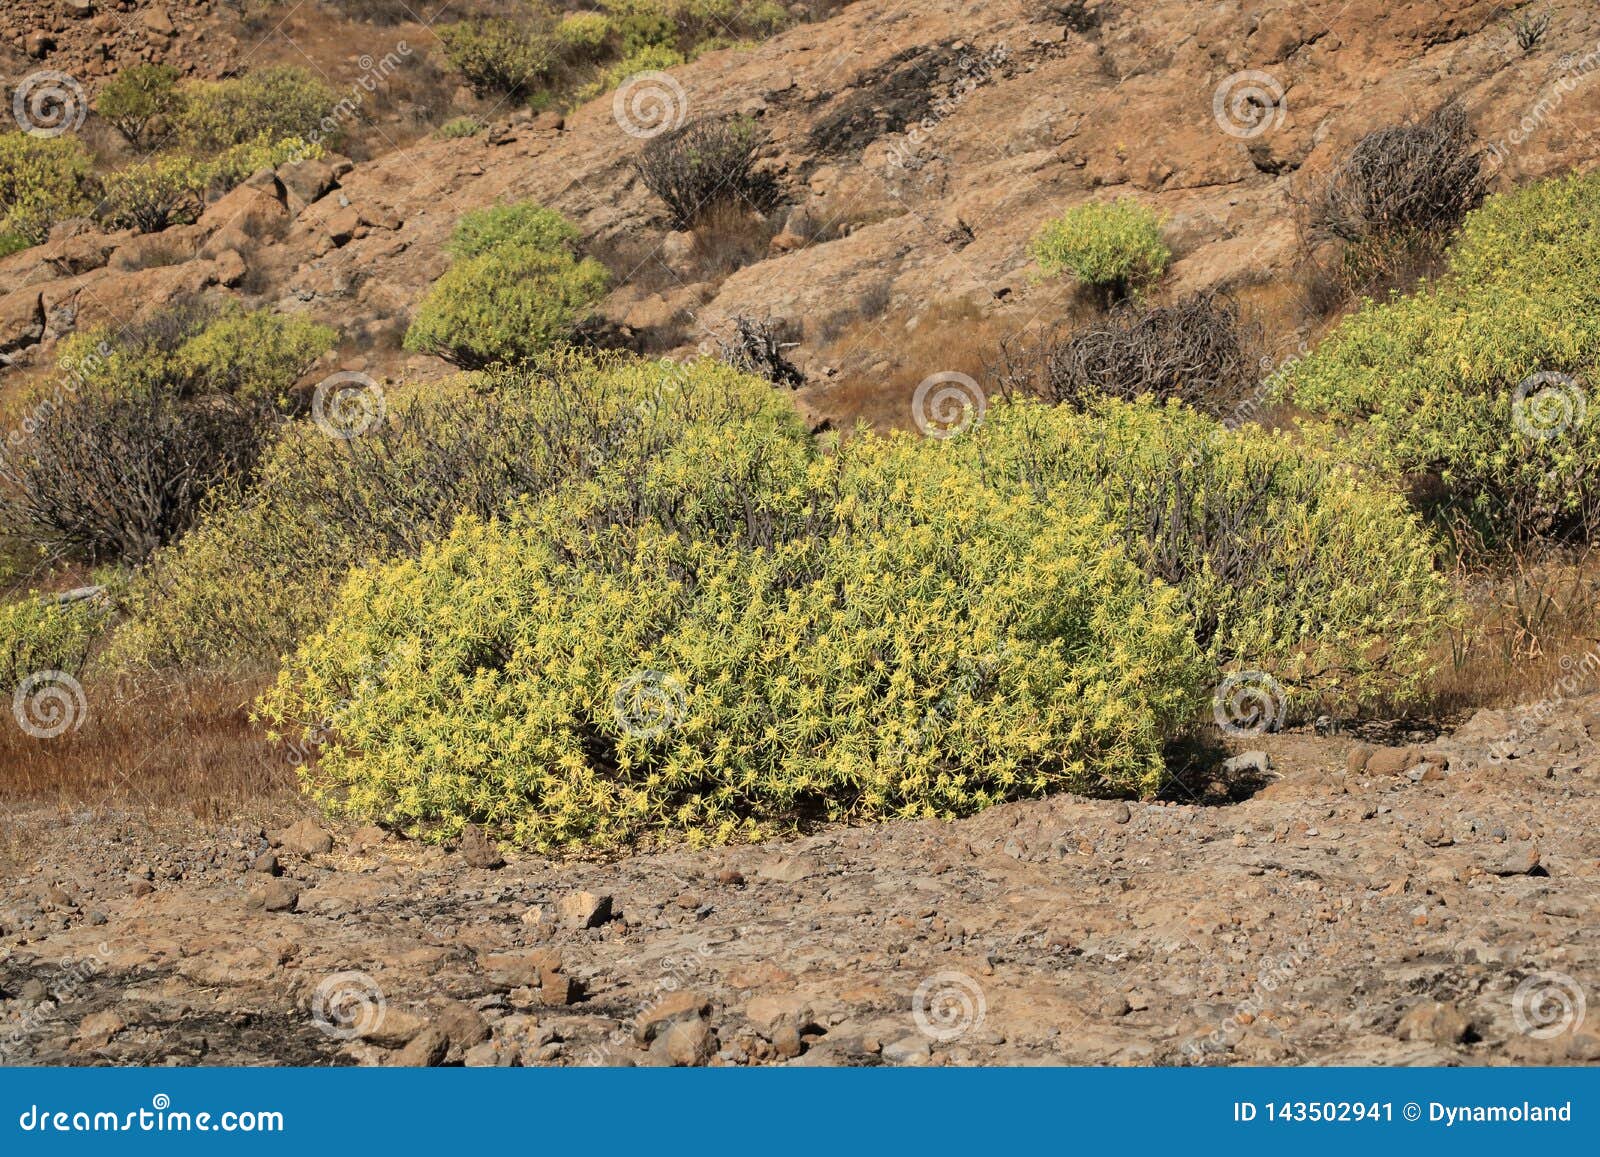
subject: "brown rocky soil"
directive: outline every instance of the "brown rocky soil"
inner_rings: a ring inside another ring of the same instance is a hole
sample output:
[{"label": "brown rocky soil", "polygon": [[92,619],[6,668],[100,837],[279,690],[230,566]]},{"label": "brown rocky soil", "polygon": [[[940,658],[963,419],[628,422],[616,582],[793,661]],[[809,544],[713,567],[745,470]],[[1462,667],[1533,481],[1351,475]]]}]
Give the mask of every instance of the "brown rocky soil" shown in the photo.
[{"label": "brown rocky soil", "polygon": [[134,816],[14,814],[0,912],[0,1050],[14,1063],[714,1064],[1221,1063],[1541,1064],[1600,1061],[1600,1025],[1580,1004],[1600,991],[1600,696],[1519,731],[1517,714],[1483,711],[1451,736],[1401,735],[1372,748],[1349,737],[1265,736],[1272,771],[1239,770],[1152,804],[1061,797],[998,807],[968,820],[829,830],[788,842],[702,851],[670,850],[603,863],[510,856],[478,839],[450,852],[305,822],[266,838],[258,828],[179,829]]}]

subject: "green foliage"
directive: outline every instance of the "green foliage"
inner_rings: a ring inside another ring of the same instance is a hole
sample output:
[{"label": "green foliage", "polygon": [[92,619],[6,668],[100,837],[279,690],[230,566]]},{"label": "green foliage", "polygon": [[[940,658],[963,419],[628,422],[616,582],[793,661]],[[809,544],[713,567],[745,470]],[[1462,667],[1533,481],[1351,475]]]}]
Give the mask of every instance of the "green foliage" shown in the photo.
[{"label": "green foliage", "polygon": [[197,388],[251,401],[263,401],[286,413],[296,408],[289,391],[335,343],[336,330],[303,319],[281,315],[266,310],[246,311],[235,308],[226,311],[177,348],[174,369]]},{"label": "green foliage", "polygon": [[602,0],[602,5],[621,42],[623,54],[630,56],[648,47],[676,47],[678,36],[677,24],[673,17],[670,3],[665,0]]},{"label": "green foliage", "polygon": [[22,600],[0,606],[0,693],[8,696],[15,686],[32,674],[47,671],[60,671],[74,676],[83,669],[94,645],[105,629],[111,614],[109,603],[104,600],[85,600],[64,605],[35,593]]},{"label": "green foliage", "polygon": [[465,115],[453,118],[440,126],[436,131],[435,135],[442,139],[460,139],[475,136],[484,132],[488,126],[475,116]]},{"label": "green foliage", "polygon": [[96,112],[115,128],[135,150],[142,150],[150,143],[147,134],[152,128],[172,118],[182,106],[182,98],[177,83],[179,75],[177,68],[163,64],[141,64],[119,72],[101,89],[95,103]]},{"label": "green foliage", "polygon": [[[352,566],[375,559],[410,557],[448,532],[457,514],[494,518],[518,495],[546,495],[560,485],[610,472],[637,477],[646,462],[674,453],[696,423],[738,422],[799,445],[806,437],[790,405],[768,385],[708,361],[689,366],[585,357],[565,352],[524,371],[499,374],[476,390],[435,391],[392,405],[386,422],[356,439],[336,441],[306,426],[292,428],[272,447],[251,490],[210,511],[195,529],[156,556],[133,580],[125,597],[129,620],[113,641],[112,662],[118,666],[266,667],[324,621],[343,574]],[[609,516],[626,520],[627,502]]]},{"label": "green foliage", "polygon": [[92,208],[97,187],[88,150],[76,136],[38,137],[19,131],[0,134],[0,235],[25,239],[30,246],[45,240],[52,225],[62,219],[87,213]]},{"label": "green foliage", "polygon": [[28,237],[18,233],[0,233],[0,259],[31,247],[33,243]]},{"label": "green foliage", "polygon": [[664,71],[685,63],[685,56],[675,48],[661,45],[647,45],[611,65],[587,84],[579,87],[574,93],[573,99],[577,103],[585,102],[619,87],[630,77],[643,72]]},{"label": "green foliage", "polygon": [[543,207],[530,200],[469,211],[459,219],[445,248],[456,259],[476,257],[501,247],[519,245],[547,252],[573,251],[579,236],[577,228],[557,212]]},{"label": "green foliage", "polygon": [[262,170],[275,169],[287,163],[316,159],[324,156],[325,150],[320,141],[292,135],[280,137],[264,134],[253,139],[231,146],[201,165],[209,194],[216,195],[227,192]]},{"label": "green foliage", "polygon": [[612,21],[606,14],[599,12],[576,12],[567,14],[555,27],[555,35],[561,47],[563,57],[570,61],[599,58],[605,51],[615,32]]},{"label": "green foliage", "polygon": [[1144,399],[1134,402],[1104,401],[1084,413],[1032,404],[999,405],[959,448],[977,469],[1041,492],[1065,485],[1098,502],[1106,517],[1121,530],[1148,574],[1177,588],[1200,646],[1215,667],[1266,670],[1297,700],[1345,707],[1411,697],[1432,672],[1431,649],[1454,612],[1450,587],[1434,567],[1435,544],[1396,492],[1364,480],[1325,451],[1251,425],[1231,431],[1184,405]]},{"label": "green foliage", "polygon": [[527,360],[564,341],[589,308],[606,294],[610,273],[594,259],[578,259],[569,249],[577,231],[555,213],[526,202],[468,214],[459,224],[450,246],[462,256],[433,286],[419,306],[405,339],[405,348],[432,353],[467,369]]},{"label": "green foliage", "polygon": [[1421,492],[1464,551],[1495,549],[1541,538],[1589,538],[1600,518],[1600,414],[1591,395],[1600,361],[1600,176],[1590,175],[1543,182],[1491,198],[1466,218],[1447,271],[1437,282],[1383,303],[1368,302],[1282,378],[1284,397],[1337,427],[1359,461],[1394,478],[1432,480]]},{"label": "green foliage", "polygon": [[98,218],[110,229],[133,229],[143,233],[159,231],[171,225],[196,221],[203,208],[207,176],[203,166],[180,153],[130,165],[108,176],[104,182],[104,195],[96,210]]},{"label": "green foliage", "polygon": [[183,89],[183,106],[178,118],[179,136],[185,148],[199,157],[214,157],[235,147],[263,140],[275,141],[291,137],[322,141],[331,139],[338,134],[327,132],[325,123],[340,105],[340,94],[308,71],[294,66],[273,66],[237,78],[189,85]]},{"label": "green foliage", "polygon": [[505,95],[524,98],[548,79],[558,60],[557,44],[545,20],[535,23],[503,19],[469,19],[458,23],[439,25],[435,30],[443,43],[448,61],[480,96]]},{"label": "green foliage", "polygon": [[[863,437],[825,458],[727,422],[689,430],[682,452],[647,464],[641,476],[604,475],[491,524],[469,519],[416,560],[354,572],[326,630],[302,646],[260,711],[278,729],[328,723],[333,737],[307,781],[313,795],[337,810],[447,834],[469,820],[508,825],[515,839],[540,847],[619,844],[647,830],[680,830],[697,842],[756,837],[808,817],[955,816],[1004,800],[1062,788],[1155,791],[1162,773],[1162,745],[1200,703],[1205,673],[1172,590],[1144,582],[1099,514],[1068,496],[1034,497],[987,488],[915,439]],[[653,510],[630,527],[599,516],[617,487],[632,490]]]},{"label": "green foliage", "polygon": [[1128,198],[1109,202],[1089,202],[1076,206],[1044,226],[1030,243],[1030,253],[1045,276],[1052,277],[1066,271],[1101,294],[1107,304],[1139,293],[1160,278],[1172,254],[1160,235],[1163,221],[1154,211]]}]

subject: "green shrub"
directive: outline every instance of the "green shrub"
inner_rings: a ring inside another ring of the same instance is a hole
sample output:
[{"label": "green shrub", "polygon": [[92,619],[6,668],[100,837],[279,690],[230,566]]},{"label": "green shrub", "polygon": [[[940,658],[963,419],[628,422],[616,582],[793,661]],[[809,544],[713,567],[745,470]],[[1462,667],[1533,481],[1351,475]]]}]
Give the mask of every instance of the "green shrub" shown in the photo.
[{"label": "green shrub", "polygon": [[860,438],[832,457],[816,458],[729,425],[696,428],[692,447],[637,485],[682,500],[626,530],[595,516],[595,484],[559,494],[496,524],[468,520],[416,560],[354,573],[326,629],[301,647],[260,709],[281,730],[326,721],[332,737],[306,784],[330,808],[446,835],[470,820],[508,826],[514,839],[542,848],[618,844],[649,830],[685,831],[695,843],[756,837],[802,820],[961,815],[999,801],[1063,788],[1155,791],[1162,774],[1162,746],[1203,700],[1204,672],[1173,591],[1143,581],[1100,516],[1066,496],[1029,500],[980,486],[917,440]]},{"label": "green shrub", "polygon": [[563,58],[570,62],[598,59],[604,54],[615,32],[612,20],[602,12],[576,12],[567,14],[556,26],[554,30]]},{"label": "green shrub", "polygon": [[1547,181],[1491,198],[1466,218],[1444,277],[1408,296],[1363,306],[1281,379],[1284,397],[1338,428],[1357,460],[1394,478],[1422,480],[1417,491],[1465,552],[1492,550],[1540,539],[1588,539],[1600,520],[1600,420],[1588,396],[1600,367],[1600,175]]},{"label": "green shrub", "polygon": [[298,408],[289,391],[335,343],[336,330],[303,319],[279,315],[268,310],[246,311],[237,308],[226,311],[176,349],[176,370],[197,388],[246,400],[264,402],[285,413]]},{"label": "green shrub", "polygon": [[28,237],[18,233],[0,233],[0,259],[31,247],[33,243]]},{"label": "green shrub", "polygon": [[109,601],[97,598],[61,605],[49,596],[40,596],[35,593],[22,600],[0,606],[0,693],[8,698],[14,687],[29,676],[44,671],[58,671],[75,676],[84,668],[91,650],[105,629],[111,614]]},{"label": "green shrub", "polygon": [[604,70],[590,82],[577,88],[573,97],[575,103],[583,103],[619,87],[629,78],[640,73],[663,71],[684,64],[686,57],[675,48],[658,45],[648,45],[632,53]]},{"label": "green shrub", "polygon": [[97,96],[95,106],[97,113],[115,128],[135,150],[143,151],[149,142],[148,134],[153,128],[170,120],[181,109],[182,97],[177,85],[179,74],[176,68],[163,64],[141,64],[119,72],[108,81]]},{"label": "green shrub", "polygon": [[502,247],[520,245],[547,252],[573,251],[579,236],[577,228],[560,214],[530,201],[524,201],[469,211],[458,220],[445,249],[456,259],[472,258]]},{"label": "green shrub", "polygon": [[1180,403],[1101,401],[1084,413],[1029,403],[995,406],[974,434],[951,445],[996,485],[1005,478],[1036,492],[1066,485],[1098,501],[1106,517],[1121,530],[1148,574],[1178,589],[1200,646],[1217,670],[1243,668],[1268,672],[1296,702],[1345,707],[1412,697],[1432,671],[1433,645],[1453,618],[1453,593],[1434,565],[1436,545],[1395,491],[1363,479],[1328,452],[1250,424],[1233,431]]},{"label": "green shrub", "polygon": [[182,155],[169,155],[149,161],[136,163],[109,175],[104,182],[104,195],[95,212],[99,218],[110,229],[133,229],[143,233],[160,231],[170,225],[194,222],[203,210],[207,178],[202,166]]},{"label": "green shrub", "polygon": [[420,304],[405,338],[405,348],[431,353],[464,368],[473,369],[500,363],[523,362],[566,340],[588,309],[606,295],[610,273],[594,259],[577,259],[570,252],[545,250],[524,244],[508,244],[457,262],[436,282]]},{"label": "green shrub", "polygon": [[672,14],[669,3],[664,0],[602,0],[602,6],[621,41],[624,54],[630,56],[648,47],[676,47],[678,38],[677,24]]},{"label": "green shrub", "polygon": [[93,205],[97,187],[92,170],[92,160],[81,140],[75,136],[39,137],[20,132],[0,133],[0,234],[25,239],[29,245],[41,243],[58,220],[88,213]]},{"label": "green shrub", "polygon": [[1099,294],[1107,305],[1139,293],[1160,278],[1172,254],[1161,237],[1162,220],[1154,211],[1128,198],[1109,202],[1088,202],[1075,207],[1047,224],[1031,241],[1030,253],[1045,276],[1052,277],[1066,271]]},{"label": "green shrub", "polygon": [[287,163],[316,159],[324,156],[325,150],[320,142],[293,135],[277,137],[263,135],[230,147],[203,163],[202,167],[209,195],[215,196],[227,192],[262,170],[275,169]]},{"label": "green shrub", "polygon": [[463,115],[447,121],[436,130],[436,136],[442,139],[460,139],[478,135],[486,131],[487,125],[475,116]]},{"label": "green shrub", "polygon": [[[134,579],[124,599],[129,617],[110,649],[115,665],[265,668],[323,623],[343,574],[354,564],[410,556],[447,533],[459,513],[494,518],[518,495],[546,495],[561,484],[599,477],[638,478],[645,463],[671,455],[696,424],[733,422],[801,445],[806,436],[791,406],[767,385],[706,360],[689,366],[584,357],[566,353],[523,371],[499,374],[475,391],[459,387],[395,402],[383,423],[354,440],[329,439],[309,427],[293,427],[270,451],[251,490],[211,511],[196,528],[156,556]],[[608,518],[625,522],[638,503],[623,493]]]},{"label": "green shrub", "polygon": [[448,60],[479,96],[499,96],[525,97],[548,80],[558,61],[557,45],[546,20],[534,22],[499,19],[470,19],[456,23],[437,26],[435,30],[443,43]]},{"label": "green shrub", "polygon": [[319,141],[330,140],[338,134],[325,132],[325,123],[340,105],[339,93],[304,69],[292,66],[273,66],[234,79],[186,85],[178,127],[183,146],[199,157],[214,157],[242,144],[293,137]]},{"label": "green shrub", "polygon": [[162,311],[143,324],[113,329],[104,326],[78,332],[60,343],[57,360],[57,375],[77,383],[127,392],[161,381],[170,383],[184,397],[219,393],[250,400],[262,399],[290,410],[287,392],[335,342],[334,329],[267,310],[247,311],[233,303],[220,309],[189,301]]}]

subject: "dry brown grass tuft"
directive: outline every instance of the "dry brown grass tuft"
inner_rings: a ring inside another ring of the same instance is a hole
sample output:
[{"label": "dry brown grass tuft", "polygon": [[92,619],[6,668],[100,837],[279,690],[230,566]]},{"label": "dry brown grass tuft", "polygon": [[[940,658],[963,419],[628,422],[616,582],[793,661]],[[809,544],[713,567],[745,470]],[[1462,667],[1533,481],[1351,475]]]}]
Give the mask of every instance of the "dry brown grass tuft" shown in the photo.
[{"label": "dry brown grass tuft", "polygon": [[23,731],[8,700],[0,720],[0,803],[182,812],[211,822],[244,810],[293,809],[297,797],[295,766],[286,747],[270,743],[248,719],[250,701],[263,689],[264,681],[197,678],[176,684],[86,681],[81,725],[53,739],[36,738]]},{"label": "dry brown grass tuft", "polygon": [[1031,302],[1029,311],[987,309],[967,299],[947,299],[918,312],[890,307],[889,287],[880,282],[868,284],[850,304],[805,330],[806,343],[815,351],[807,366],[814,381],[819,367],[832,367],[838,372],[830,383],[813,388],[808,401],[838,428],[847,429],[861,420],[880,430],[912,428],[911,401],[917,386],[930,375],[951,371],[971,376],[987,397],[999,397],[999,352],[1003,344],[1040,330],[1044,324],[1062,319],[1082,320],[1081,311],[1065,292],[1046,302]]},{"label": "dry brown grass tuft", "polygon": [[[1556,557],[1538,561],[1519,560],[1499,572],[1466,576],[1462,579],[1470,606],[1470,621],[1451,638],[1432,690],[1439,714],[1458,714],[1482,707],[1498,707],[1548,698],[1562,680],[1595,667],[1594,661],[1584,662],[1592,652],[1600,657],[1600,559],[1588,552],[1581,556]],[[1566,694],[1580,694],[1600,690],[1597,686],[1582,686]]]}]

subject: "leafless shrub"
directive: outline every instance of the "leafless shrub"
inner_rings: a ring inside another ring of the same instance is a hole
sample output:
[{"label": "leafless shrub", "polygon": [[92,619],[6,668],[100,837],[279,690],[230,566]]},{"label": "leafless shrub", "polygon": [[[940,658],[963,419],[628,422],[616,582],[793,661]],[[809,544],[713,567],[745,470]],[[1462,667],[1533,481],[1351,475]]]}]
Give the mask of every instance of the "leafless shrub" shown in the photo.
[{"label": "leafless shrub", "polygon": [[1546,37],[1551,25],[1551,15],[1547,10],[1536,13],[1528,13],[1517,16],[1513,21],[1513,33],[1517,44],[1524,53],[1530,52]]},{"label": "leafless shrub", "polygon": [[1049,11],[1062,20],[1070,31],[1081,34],[1091,32],[1102,23],[1108,14],[1110,6],[1106,4],[1092,5],[1089,0],[1051,0],[1046,5]]},{"label": "leafless shrub", "polygon": [[92,386],[37,414],[32,436],[0,449],[0,521],[9,533],[46,552],[97,562],[112,560],[139,562],[190,527],[207,495],[226,480],[249,471],[264,445],[274,417],[270,407],[222,395],[191,396],[177,382],[159,381],[131,388]]},{"label": "leafless shrub", "polygon": [[1460,102],[1449,100],[1424,117],[1381,128],[1363,137],[1315,193],[1301,201],[1302,265],[1308,312],[1324,317],[1353,296],[1405,290],[1438,267],[1450,236],[1466,214],[1479,205],[1487,192],[1477,139]]},{"label": "leafless shrub", "polygon": [[776,385],[798,388],[806,383],[804,375],[783,352],[799,343],[785,340],[784,326],[769,319],[759,319],[744,314],[732,318],[732,333],[728,338],[717,337],[720,359],[737,369],[766,379]]},{"label": "leafless shrub", "polygon": [[1336,169],[1310,208],[1310,227],[1314,233],[1355,244],[1379,237],[1415,234],[1444,238],[1487,193],[1476,137],[1461,103],[1451,99],[1424,117],[1381,128],[1364,136]]},{"label": "leafless shrub", "polygon": [[710,119],[698,119],[651,139],[634,161],[635,169],[648,189],[667,204],[674,228],[691,229],[720,203],[730,202],[763,212],[777,202],[777,186],[771,175],[757,169],[758,154],[766,139],[752,120],[738,116]]},{"label": "leafless shrub", "polygon": [[1053,403],[1082,407],[1103,396],[1130,398],[1146,395],[1182,400],[1203,409],[1220,412],[1253,377],[1253,367],[1237,304],[1223,291],[1195,295],[1169,307],[1128,303],[1076,330],[1055,329],[1036,339],[1020,334],[1000,342],[1000,366],[996,376],[1004,392],[1036,395]]}]

